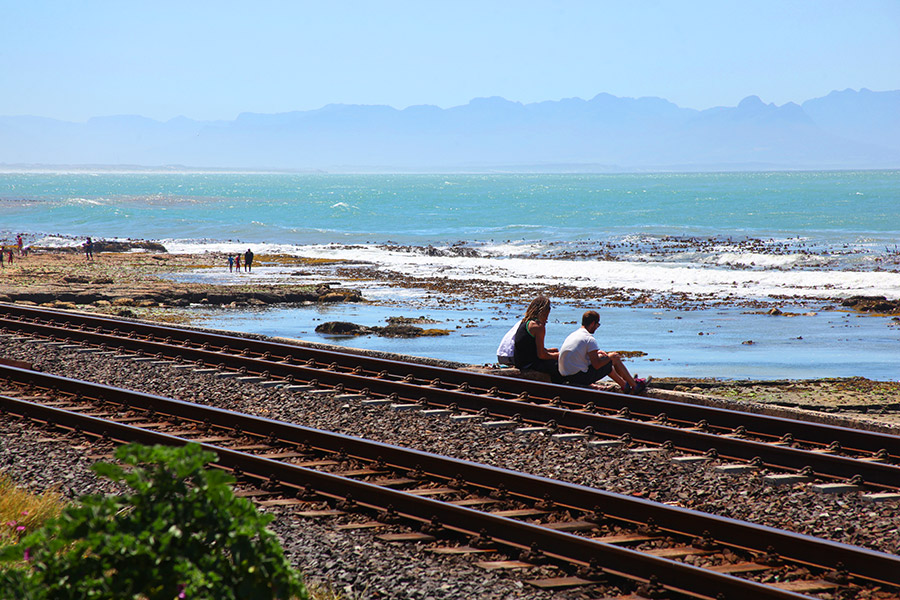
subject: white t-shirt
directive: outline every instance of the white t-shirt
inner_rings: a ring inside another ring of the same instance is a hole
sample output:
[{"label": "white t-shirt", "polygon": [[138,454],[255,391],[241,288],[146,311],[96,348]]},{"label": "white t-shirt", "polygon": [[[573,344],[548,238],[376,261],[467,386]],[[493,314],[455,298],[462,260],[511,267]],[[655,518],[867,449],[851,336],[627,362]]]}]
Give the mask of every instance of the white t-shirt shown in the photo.
[{"label": "white t-shirt", "polygon": [[560,349],[558,362],[560,375],[569,376],[579,372],[587,372],[591,364],[588,353],[592,351],[598,351],[599,347],[594,337],[584,327],[580,327],[566,338]]},{"label": "white t-shirt", "polygon": [[519,320],[503,337],[497,350],[497,357],[503,357],[512,358],[514,354],[514,340],[516,332],[521,322]]}]

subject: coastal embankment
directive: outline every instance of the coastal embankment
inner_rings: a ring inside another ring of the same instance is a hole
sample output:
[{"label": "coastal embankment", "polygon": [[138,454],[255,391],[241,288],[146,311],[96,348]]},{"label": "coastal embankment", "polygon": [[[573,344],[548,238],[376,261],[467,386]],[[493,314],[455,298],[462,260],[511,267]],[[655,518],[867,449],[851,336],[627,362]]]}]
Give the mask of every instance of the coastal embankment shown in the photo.
[{"label": "coastal embankment", "polygon": [[[91,262],[80,252],[35,248],[28,256],[15,258],[12,265],[6,264],[0,276],[0,301],[42,305],[166,322],[191,323],[196,312],[209,308],[238,311],[292,304],[333,307],[338,303],[366,303],[361,292],[325,279],[317,282],[308,279],[323,263],[323,259],[306,259],[294,256],[259,255],[253,265],[260,270],[276,264],[305,279],[301,284],[280,282],[269,284],[247,278],[245,273],[229,272],[225,254],[169,254],[162,248],[148,248],[120,243],[96,254]],[[656,377],[656,394],[676,393],[683,400],[717,398],[792,410],[817,412],[888,424],[900,424],[900,383],[893,381],[875,381],[861,377],[829,377],[810,379],[755,379],[732,380],[710,377]],[[884,313],[900,310],[900,303],[874,298],[859,298],[842,301],[845,311],[857,310],[859,314]],[[227,276],[227,283],[200,283],[181,280],[178,274],[194,274],[212,269]],[[466,294],[472,282],[461,282],[457,288],[450,279],[441,283],[440,294]],[[397,280],[397,291],[416,282]],[[516,296],[533,293],[529,290],[517,290]],[[341,262],[336,260],[332,266],[341,270]],[[382,297],[378,302],[383,305],[389,301]]]}]

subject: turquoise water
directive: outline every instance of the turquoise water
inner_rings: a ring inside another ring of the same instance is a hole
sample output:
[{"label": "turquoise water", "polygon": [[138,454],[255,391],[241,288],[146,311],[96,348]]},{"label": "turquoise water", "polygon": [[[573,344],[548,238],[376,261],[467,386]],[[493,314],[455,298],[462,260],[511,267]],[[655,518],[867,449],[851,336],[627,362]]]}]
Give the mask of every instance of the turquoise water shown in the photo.
[{"label": "turquoise water", "polygon": [[229,240],[301,244],[334,242],[353,243],[394,241],[403,244],[510,239],[569,241],[639,233],[655,235],[784,237],[800,235],[832,243],[849,242],[897,243],[900,232],[900,171],[859,171],[841,172],[577,175],[340,175],[171,174],[0,174],[0,202],[3,212],[2,230],[68,234],[73,236]]},{"label": "turquoise water", "polygon": [[[596,306],[601,315],[601,326],[595,334],[601,348],[607,351],[645,351],[646,356],[627,359],[628,369],[644,376],[715,377],[726,379],[777,379],[863,376],[879,380],[896,380],[900,374],[900,327],[886,326],[884,319],[837,312],[823,312],[808,316],[779,318],[735,308],[703,311],[688,311]],[[457,308],[388,308],[363,304],[277,308],[240,312],[216,310],[204,311],[199,323],[208,327],[333,344],[350,347],[432,357],[472,364],[493,363],[498,342],[520,315],[519,311],[488,303],[477,303]],[[425,316],[437,322],[427,327],[451,329],[451,335],[408,339],[388,339],[375,336],[343,337],[316,334],[315,327],[324,321],[345,320],[371,326],[385,324],[386,316]],[[558,346],[578,325],[584,307],[558,302],[547,325],[547,346]],[[475,321],[477,328],[465,327]]]},{"label": "turquoise water", "polygon": [[[276,252],[372,263],[409,278],[477,279],[486,286],[508,284],[549,291],[560,285],[587,290],[579,300],[558,301],[548,329],[549,343],[559,345],[585,308],[599,309],[604,325],[598,337],[604,350],[643,350],[648,354],[629,363],[642,374],[745,378],[793,378],[859,375],[881,380],[900,377],[900,324],[884,317],[859,317],[831,310],[846,296],[863,295],[900,299],[900,171],[580,175],[381,175],[0,173],[0,241],[24,233],[27,245],[75,245],[85,237],[159,240],[172,252],[242,252],[251,245],[258,255]],[[232,275],[223,267],[177,276],[182,279],[215,283],[338,281],[362,290],[375,304],[202,312],[202,322],[208,326],[476,363],[491,362],[500,337],[526,306],[449,298],[347,279],[336,271],[255,266],[253,274]],[[378,338],[328,339],[313,332],[322,320],[350,320],[365,325],[382,325],[387,316],[423,316],[452,331],[450,336],[407,340]],[[815,315],[782,318],[746,309],[758,303]],[[627,306],[630,299],[659,298],[655,308]],[[606,289],[626,297],[610,306]]]}]

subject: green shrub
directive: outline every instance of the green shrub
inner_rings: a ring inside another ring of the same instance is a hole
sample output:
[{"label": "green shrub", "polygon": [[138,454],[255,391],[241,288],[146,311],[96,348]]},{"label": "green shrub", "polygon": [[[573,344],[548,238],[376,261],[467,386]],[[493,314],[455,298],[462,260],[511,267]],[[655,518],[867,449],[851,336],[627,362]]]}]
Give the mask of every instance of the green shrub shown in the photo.
[{"label": "green shrub", "polygon": [[309,598],[300,575],[290,566],[275,535],[265,527],[273,517],[259,514],[249,500],[235,497],[230,485],[235,480],[223,470],[204,468],[215,456],[194,444],[178,448],[132,445],[119,447],[115,457],[132,468],[101,462],[92,467],[100,475],[126,484],[130,491],[118,496],[88,495],[43,527],[0,551],[0,598],[19,598],[23,600],[106,599],[172,600],[178,598],[221,600]]}]

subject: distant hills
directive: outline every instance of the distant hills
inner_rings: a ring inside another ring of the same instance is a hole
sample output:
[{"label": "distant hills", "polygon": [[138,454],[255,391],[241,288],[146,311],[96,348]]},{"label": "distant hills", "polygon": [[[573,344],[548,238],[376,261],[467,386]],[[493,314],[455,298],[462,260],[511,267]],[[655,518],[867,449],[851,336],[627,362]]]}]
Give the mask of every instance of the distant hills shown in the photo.
[{"label": "distant hills", "polygon": [[0,117],[0,164],[6,166],[45,165],[181,165],[204,168],[352,171],[579,171],[819,169],[900,168],[900,91],[845,90],[798,104],[770,105],[752,95],[735,106],[698,110],[681,108],[662,98],[623,98],[601,93],[588,101],[577,98],[526,104],[495,97],[474,99],[465,105],[444,109],[426,104],[399,110],[387,106],[329,105],[317,110],[272,114],[243,113],[232,121],[199,121],[181,117],[163,122],[137,116],[98,117],[81,124],[31,116]]}]

